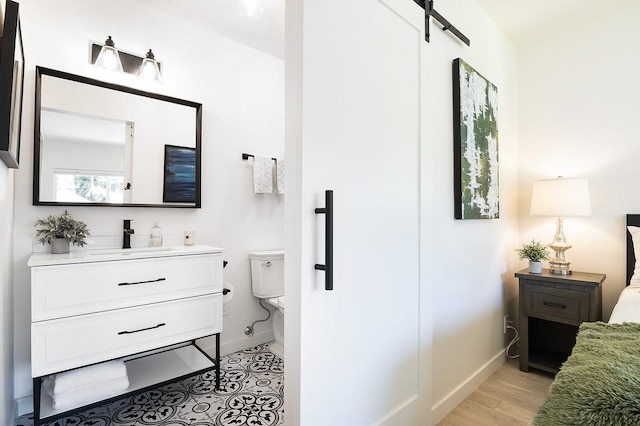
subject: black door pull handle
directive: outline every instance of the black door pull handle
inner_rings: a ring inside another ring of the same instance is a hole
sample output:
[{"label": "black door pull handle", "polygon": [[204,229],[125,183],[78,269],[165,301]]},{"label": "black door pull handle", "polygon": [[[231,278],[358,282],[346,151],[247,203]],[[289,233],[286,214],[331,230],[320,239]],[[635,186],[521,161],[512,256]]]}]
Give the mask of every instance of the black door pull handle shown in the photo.
[{"label": "black door pull handle", "polygon": [[315,214],[325,214],[325,264],[315,264],[315,269],[325,271],[325,290],[333,290],[333,190],[325,190],[325,208],[315,208]]},{"label": "black door pull handle", "polygon": [[551,307],[563,309],[567,307],[565,306],[567,305],[561,304],[550,302],[545,301],[544,303],[543,301],[543,305]]}]

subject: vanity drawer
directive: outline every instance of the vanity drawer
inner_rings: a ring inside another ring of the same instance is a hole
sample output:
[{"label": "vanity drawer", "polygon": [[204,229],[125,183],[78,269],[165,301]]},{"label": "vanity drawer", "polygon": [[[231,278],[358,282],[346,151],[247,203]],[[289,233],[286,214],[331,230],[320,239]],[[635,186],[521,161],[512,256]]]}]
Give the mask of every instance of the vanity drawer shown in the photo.
[{"label": "vanity drawer", "polygon": [[137,259],[108,262],[95,262],[79,264],[33,267],[31,271],[32,299],[32,321],[39,321],[60,318],[176,299],[220,292],[222,291],[222,258],[220,253],[211,254],[189,255],[166,258]]},{"label": "vanity drawer", "polygon": [[143,306],[36,323],[32,323],[32,376],[36,377],[125,356],[222,332],[222,294],[217,294]]},{"label": "vanity drawer", "polygon": [[589,294],[577,291],[558,289],[539,286],[525,285],[525,293],[524,297],[527,315],[561,322],[569,324],[579,325],[582,321],[588,321],[589,317]]}]

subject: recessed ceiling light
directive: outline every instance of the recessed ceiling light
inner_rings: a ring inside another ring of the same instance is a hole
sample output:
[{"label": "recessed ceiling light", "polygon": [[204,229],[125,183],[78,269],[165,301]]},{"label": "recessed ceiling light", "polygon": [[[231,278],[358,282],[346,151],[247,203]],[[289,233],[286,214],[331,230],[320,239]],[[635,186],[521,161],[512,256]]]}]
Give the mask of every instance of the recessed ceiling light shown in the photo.
[{"label": "recessed ceiling light", "polygon": [[263,15],[265,6],[264,5],[264,0],[238,0],[237,6],[240,14],[244,17],[248,19],[259,19]]}]

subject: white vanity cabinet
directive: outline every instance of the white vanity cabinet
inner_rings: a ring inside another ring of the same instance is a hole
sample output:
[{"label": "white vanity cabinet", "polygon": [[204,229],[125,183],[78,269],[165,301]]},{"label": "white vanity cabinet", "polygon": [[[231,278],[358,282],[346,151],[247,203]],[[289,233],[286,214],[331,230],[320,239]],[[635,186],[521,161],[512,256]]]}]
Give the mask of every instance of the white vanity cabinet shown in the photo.
[{"label": "white vanity cabinet", "polygon": [[[204,246],[166,248],[161,251],[146,250],[79,251],[61,255],[33,254],[27,263],[31,268],[31,297],[32,303],[31,348],[32,376],[34,380],[34,420],[36,425],[70,413],[53,410],[50,396],[41,390],[41,379],[47,375],[118,358],[128,357],[127,368],[130,384],[127,393],[145,390],[154,385],[215,368],[219,387],[219,334],[222,330],[223,311],[222,306],[222,249]],[[211,358],[195,344],[196,339],[212,335],[216,336],[216,357]],[[168,348],[152,356],[147,351]],[[138,353],[146,356],[137,358]]]}]

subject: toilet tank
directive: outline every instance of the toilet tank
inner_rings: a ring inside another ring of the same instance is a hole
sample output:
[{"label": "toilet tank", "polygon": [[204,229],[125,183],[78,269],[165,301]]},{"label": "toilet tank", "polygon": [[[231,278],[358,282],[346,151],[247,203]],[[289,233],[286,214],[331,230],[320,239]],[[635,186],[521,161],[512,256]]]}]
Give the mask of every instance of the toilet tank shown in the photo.
[{"label": "toilet tank", "polygon": [[284,296],[284,250],[271,250],[269,251],[262,251],[250,252],[249,255],[251,265],[252,287],[254,296],[260,298],[267,298]]}]

